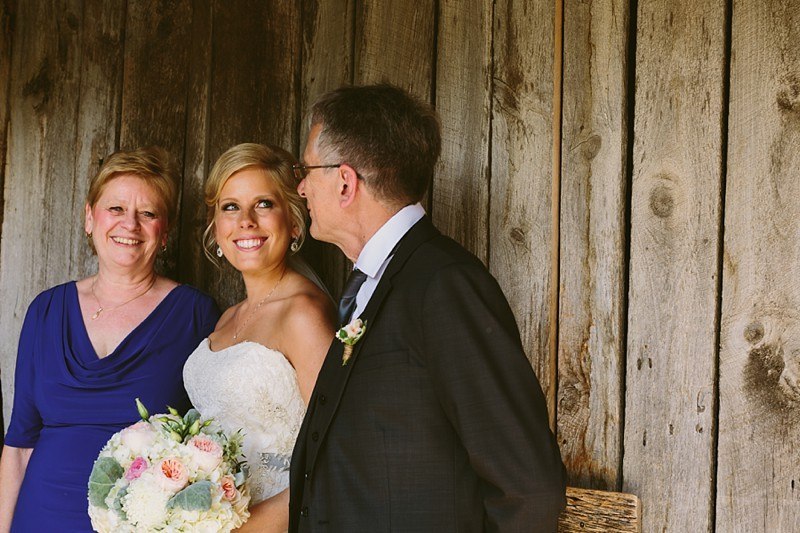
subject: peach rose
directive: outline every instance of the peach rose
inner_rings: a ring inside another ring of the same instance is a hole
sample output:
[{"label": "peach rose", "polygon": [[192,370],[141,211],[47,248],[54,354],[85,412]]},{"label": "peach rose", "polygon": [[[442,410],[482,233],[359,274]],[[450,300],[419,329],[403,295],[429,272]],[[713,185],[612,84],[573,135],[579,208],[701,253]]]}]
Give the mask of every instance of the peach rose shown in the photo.
[{"label": "peach rose", "polygon": [[235,501],[238,495],[238,491],[236,488],[234,480],[230,475],[227,475],[222,477],[220,481],[220,486],[223,492],[224,498],[229,501]]},{"label": "peach rose", "polygon": [[188,472],[186,467],[180,460],[171,458],[162,461],[155,470],[155,478],[157,482],[163,489],[173,493],[176,493],[185,487],[188,482]]},{"label": "peach rose", "polygon": [[196,435],[187,442],[188,449],[192,451],[192,458],[198,466],[198,468],[206,472],[211,472],[221,464],[223,457],[223,449],[217,442],[204,435]]}]

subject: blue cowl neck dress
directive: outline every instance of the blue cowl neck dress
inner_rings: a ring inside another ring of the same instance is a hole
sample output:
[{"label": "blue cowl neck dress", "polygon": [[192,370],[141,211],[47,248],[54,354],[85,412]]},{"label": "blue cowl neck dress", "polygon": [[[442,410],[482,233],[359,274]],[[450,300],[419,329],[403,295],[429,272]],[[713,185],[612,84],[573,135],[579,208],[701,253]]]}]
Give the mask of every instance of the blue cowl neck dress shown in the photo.
[{"label": "blue cowl neck dress", "polygon": [[212,331],[220,314],[212,299],[191,286],[180,285],[173,289],[145,319],[106,357],[98,358],[89,337],[81,314],[75,281],[42,292],[29,306],[19,341],[13,409],[5,445],[33,449],[20,491],[11,528],[12,532],[79,532],[92,531],[88,514],[87,485],[93,463],[102,447],[113,434],[138,420],[134,399],[139,397],[152,413],[165,412],[167,404],[184,412],[190,405],[182,382],[182,369],[185,361],[198,344]]}]

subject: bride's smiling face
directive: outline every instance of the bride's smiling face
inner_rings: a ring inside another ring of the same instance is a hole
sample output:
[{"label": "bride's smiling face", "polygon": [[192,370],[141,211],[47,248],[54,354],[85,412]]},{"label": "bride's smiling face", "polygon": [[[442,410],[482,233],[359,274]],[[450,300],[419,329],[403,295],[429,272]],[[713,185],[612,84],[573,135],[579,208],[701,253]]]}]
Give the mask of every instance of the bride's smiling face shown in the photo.
[{"label": "bride's smiling face", "polygon": [[293,226],[288,206],[279,193],[279,189],[267,172],[260,168],[250,167],[239,171],[230,176],[221,189],[214,216],[215,228],[215,238],[225,257],[238,271],[247,272],[276,267],[285,261],[291,240],[299,232]]}]

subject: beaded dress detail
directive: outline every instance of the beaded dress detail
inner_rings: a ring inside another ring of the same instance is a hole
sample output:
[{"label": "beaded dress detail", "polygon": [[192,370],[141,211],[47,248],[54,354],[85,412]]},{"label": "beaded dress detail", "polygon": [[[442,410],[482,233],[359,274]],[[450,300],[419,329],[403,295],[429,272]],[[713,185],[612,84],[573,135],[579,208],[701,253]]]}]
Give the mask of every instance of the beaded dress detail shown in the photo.
[{"label": "beaded dress detail", "polygon": [[216,352],[210,349],[209,342],[206,338],[189,357],[183,369],[185,388],[194,407],[205,417],[213,417],[227,432],[244,431],[243,449],[250,473],[251,503],[257,503],[282,491],[289,486],[289,470],[292,450],[305,412],[305,405],[300,394],[295,370],[282,353],[254,342],[245,341]]}]

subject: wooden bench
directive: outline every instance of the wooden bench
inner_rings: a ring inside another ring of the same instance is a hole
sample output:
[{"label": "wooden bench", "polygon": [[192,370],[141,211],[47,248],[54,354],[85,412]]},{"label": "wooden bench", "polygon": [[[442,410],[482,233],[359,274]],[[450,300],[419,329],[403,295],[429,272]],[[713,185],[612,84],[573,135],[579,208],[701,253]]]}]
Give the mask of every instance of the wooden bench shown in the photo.
[{"label": "wooden bench", "polygon": [[595,532],[624,532],[641,533],[641,502],[638,497],[632,494],[568,487],[566,492],[567,502],[566,508],[559,519],[558,531],[562,533]]}]

